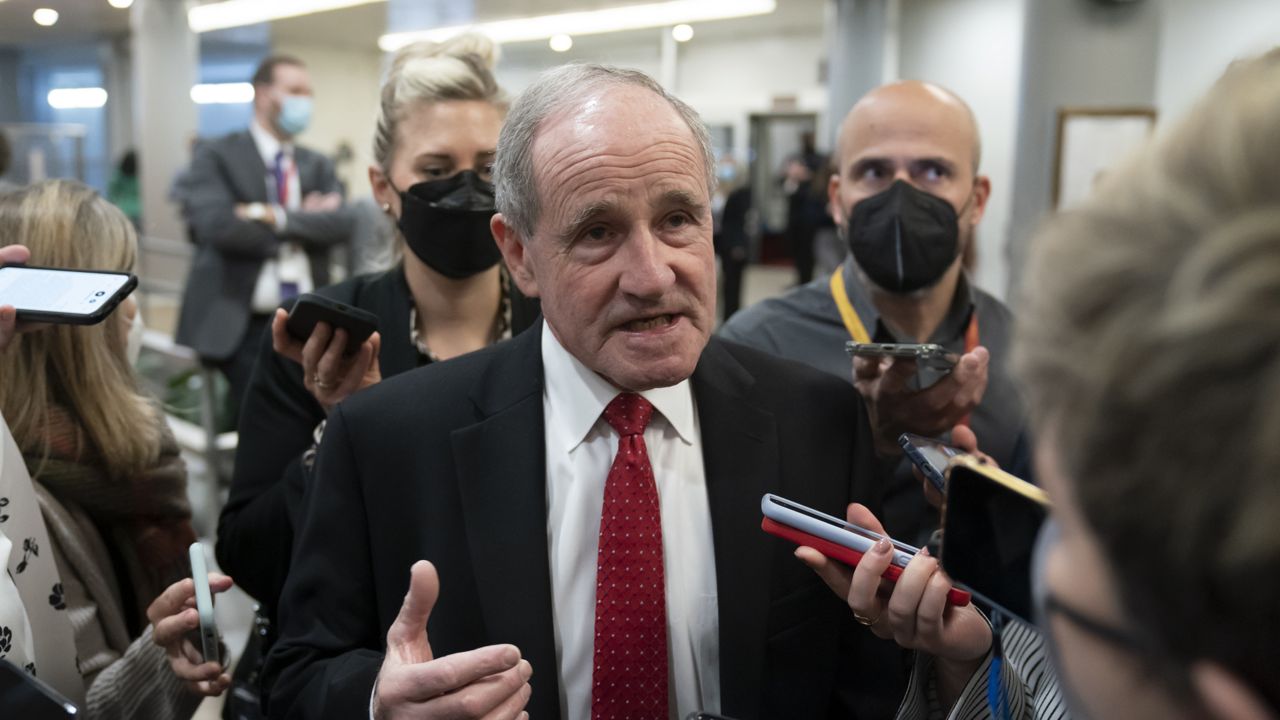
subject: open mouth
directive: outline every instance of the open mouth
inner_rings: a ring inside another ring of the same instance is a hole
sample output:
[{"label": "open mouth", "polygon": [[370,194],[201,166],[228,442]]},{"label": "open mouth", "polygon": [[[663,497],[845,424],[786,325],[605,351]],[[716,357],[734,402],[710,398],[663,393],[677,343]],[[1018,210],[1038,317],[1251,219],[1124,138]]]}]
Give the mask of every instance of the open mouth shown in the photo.
[{"label": "open mouth", "polygon": [[621,327],[624,331],[631,332],[642,332],[664,328],[669,326],[677,320],[678,316],[674,314],[665,314],[649,318],[643,318],[634,320],[624,323]]}]

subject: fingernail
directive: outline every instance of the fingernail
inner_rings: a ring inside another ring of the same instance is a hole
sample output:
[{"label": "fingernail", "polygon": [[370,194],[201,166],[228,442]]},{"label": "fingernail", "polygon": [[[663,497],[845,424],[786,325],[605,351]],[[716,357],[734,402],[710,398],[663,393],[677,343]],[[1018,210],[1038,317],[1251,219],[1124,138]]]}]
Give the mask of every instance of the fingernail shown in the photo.
[{"label": "fingernail", "polygon": [[880,538],[876,543],[873,549],[874,552],[878,554],[887,554],[891,548],[891,542],[886,538]]},{"label": "fingernail", "polygon": [[532,665],[526,660],[522,660],[521,663],[520,672],[522,679],[526,681],[530,679],[532,675]]},{"label": "fingernail", "polygon": [[927,546],[920,548],[919,555],[926,557],[930,557],[931,555]]}]

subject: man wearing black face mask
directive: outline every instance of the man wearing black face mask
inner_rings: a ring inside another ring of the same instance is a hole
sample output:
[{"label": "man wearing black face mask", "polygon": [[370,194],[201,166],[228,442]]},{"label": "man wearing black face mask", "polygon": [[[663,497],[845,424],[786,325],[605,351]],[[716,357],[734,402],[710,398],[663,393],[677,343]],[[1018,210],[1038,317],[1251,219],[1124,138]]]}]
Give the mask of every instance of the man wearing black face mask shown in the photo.
[{"label": "man wearing black face mask", "polygon": [[[879,425],[878,448],[883,455],[897,454],[896,436],[903,431],[932,436],[952,435],[952,445],[981,447],[1004,468],[1026,477],[1028,452],[1023,404],[1006,371],[1012,315],[1000,301],[971,285],[961,259],[972,245],[990,193],[990,180],[978,174],[980,142],[973,114],[962,100],[943,88],[919,82],[900,82],[880,87],[861,98],[841,125],[836,158],[838,169],[829,186],[830,209],[851,251],[835,273],[738,313],[720,332],[726,338],[805,363],[845,378],[852,377],[845,342],[936,343],[963,357],[953,372],[933,385],[917,390],[914,363],[857,359],[852,378]],[[928,506],[904,461],[885,497],[884,524],[895,537],[921,539],[937,526],[935,511]]]}]

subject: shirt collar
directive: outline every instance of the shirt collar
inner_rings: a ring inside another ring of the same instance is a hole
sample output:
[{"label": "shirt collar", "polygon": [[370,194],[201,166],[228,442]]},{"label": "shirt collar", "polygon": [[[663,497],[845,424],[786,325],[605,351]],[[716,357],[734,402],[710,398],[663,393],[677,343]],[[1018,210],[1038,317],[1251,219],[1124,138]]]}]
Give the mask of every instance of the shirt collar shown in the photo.
[{"label": "shirt collar", "polygon": [[[557,419],[567,431],[567,435],[571,440],[565,451],[571,451],[585,440],[608,404],[622,391],[586,366],[563,347],[548,324],[544,319],[542,331],[541,348],[545,379],[545,392],[549,402],[556,409]],[[690,382],[686,379],[672,386],[652,389],[638,393],[652,404],[686,444],[692,444],[695,424],[693,401]]]},{"label": "shirt collar", "polygon": [[287,155],[292,156],[292,143],[282,143],[273,135],[258,123],[257,119],[255,118],[250,121],[249,132],[266,166],[269,170],[275,166],[276,155],[283,150]]}]

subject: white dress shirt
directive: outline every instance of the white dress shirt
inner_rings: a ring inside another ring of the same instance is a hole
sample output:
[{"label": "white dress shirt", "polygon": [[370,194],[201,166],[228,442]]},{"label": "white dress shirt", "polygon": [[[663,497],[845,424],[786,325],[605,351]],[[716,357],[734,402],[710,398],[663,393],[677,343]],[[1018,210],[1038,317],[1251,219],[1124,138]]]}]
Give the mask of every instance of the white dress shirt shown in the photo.
[{"label": "white dress shirt", "polygon": [[[605,484],[618,447],[618,435],[601,416],[607,404],[621,392],[566,351],[545,322],[540,343],[545,375],[544,400],[548,513],[547,524],[555,637],[563,716],[568,720],[588,720],[591,715],[597,552]],[[676,385],[640,393],[657,409],[643,435],[655,476],[661,511],[669,661],[669,687],[673,692],[673,717],[682,718],[695,710],[720,711],[717,583],[700,430],[691,388],[687,380]]]},{"label": "white dress shirt", "polygon": [[[264,179],[269,200],[268,204],[273,206],[274,223],[273,227],[279,236],[285,232],[287,221],[286,209],[296,209],[301,206],[301,190],[299,174],[293,160],[293,144],[283,144],[255,121],[251,121],[249,131],[266,169]],[[258,313],[272,313],[282,301],[281,282],[296,283],[299,294],[313,290],[309,258],[298,243],[285,243],[280,246],[277,257],[265,260],[256,282],[251,304],[252,311]],[[285,175],[287,186],[287,202],[282,206],[279,202],[275,173],[276,155],[284,152]]]}]

